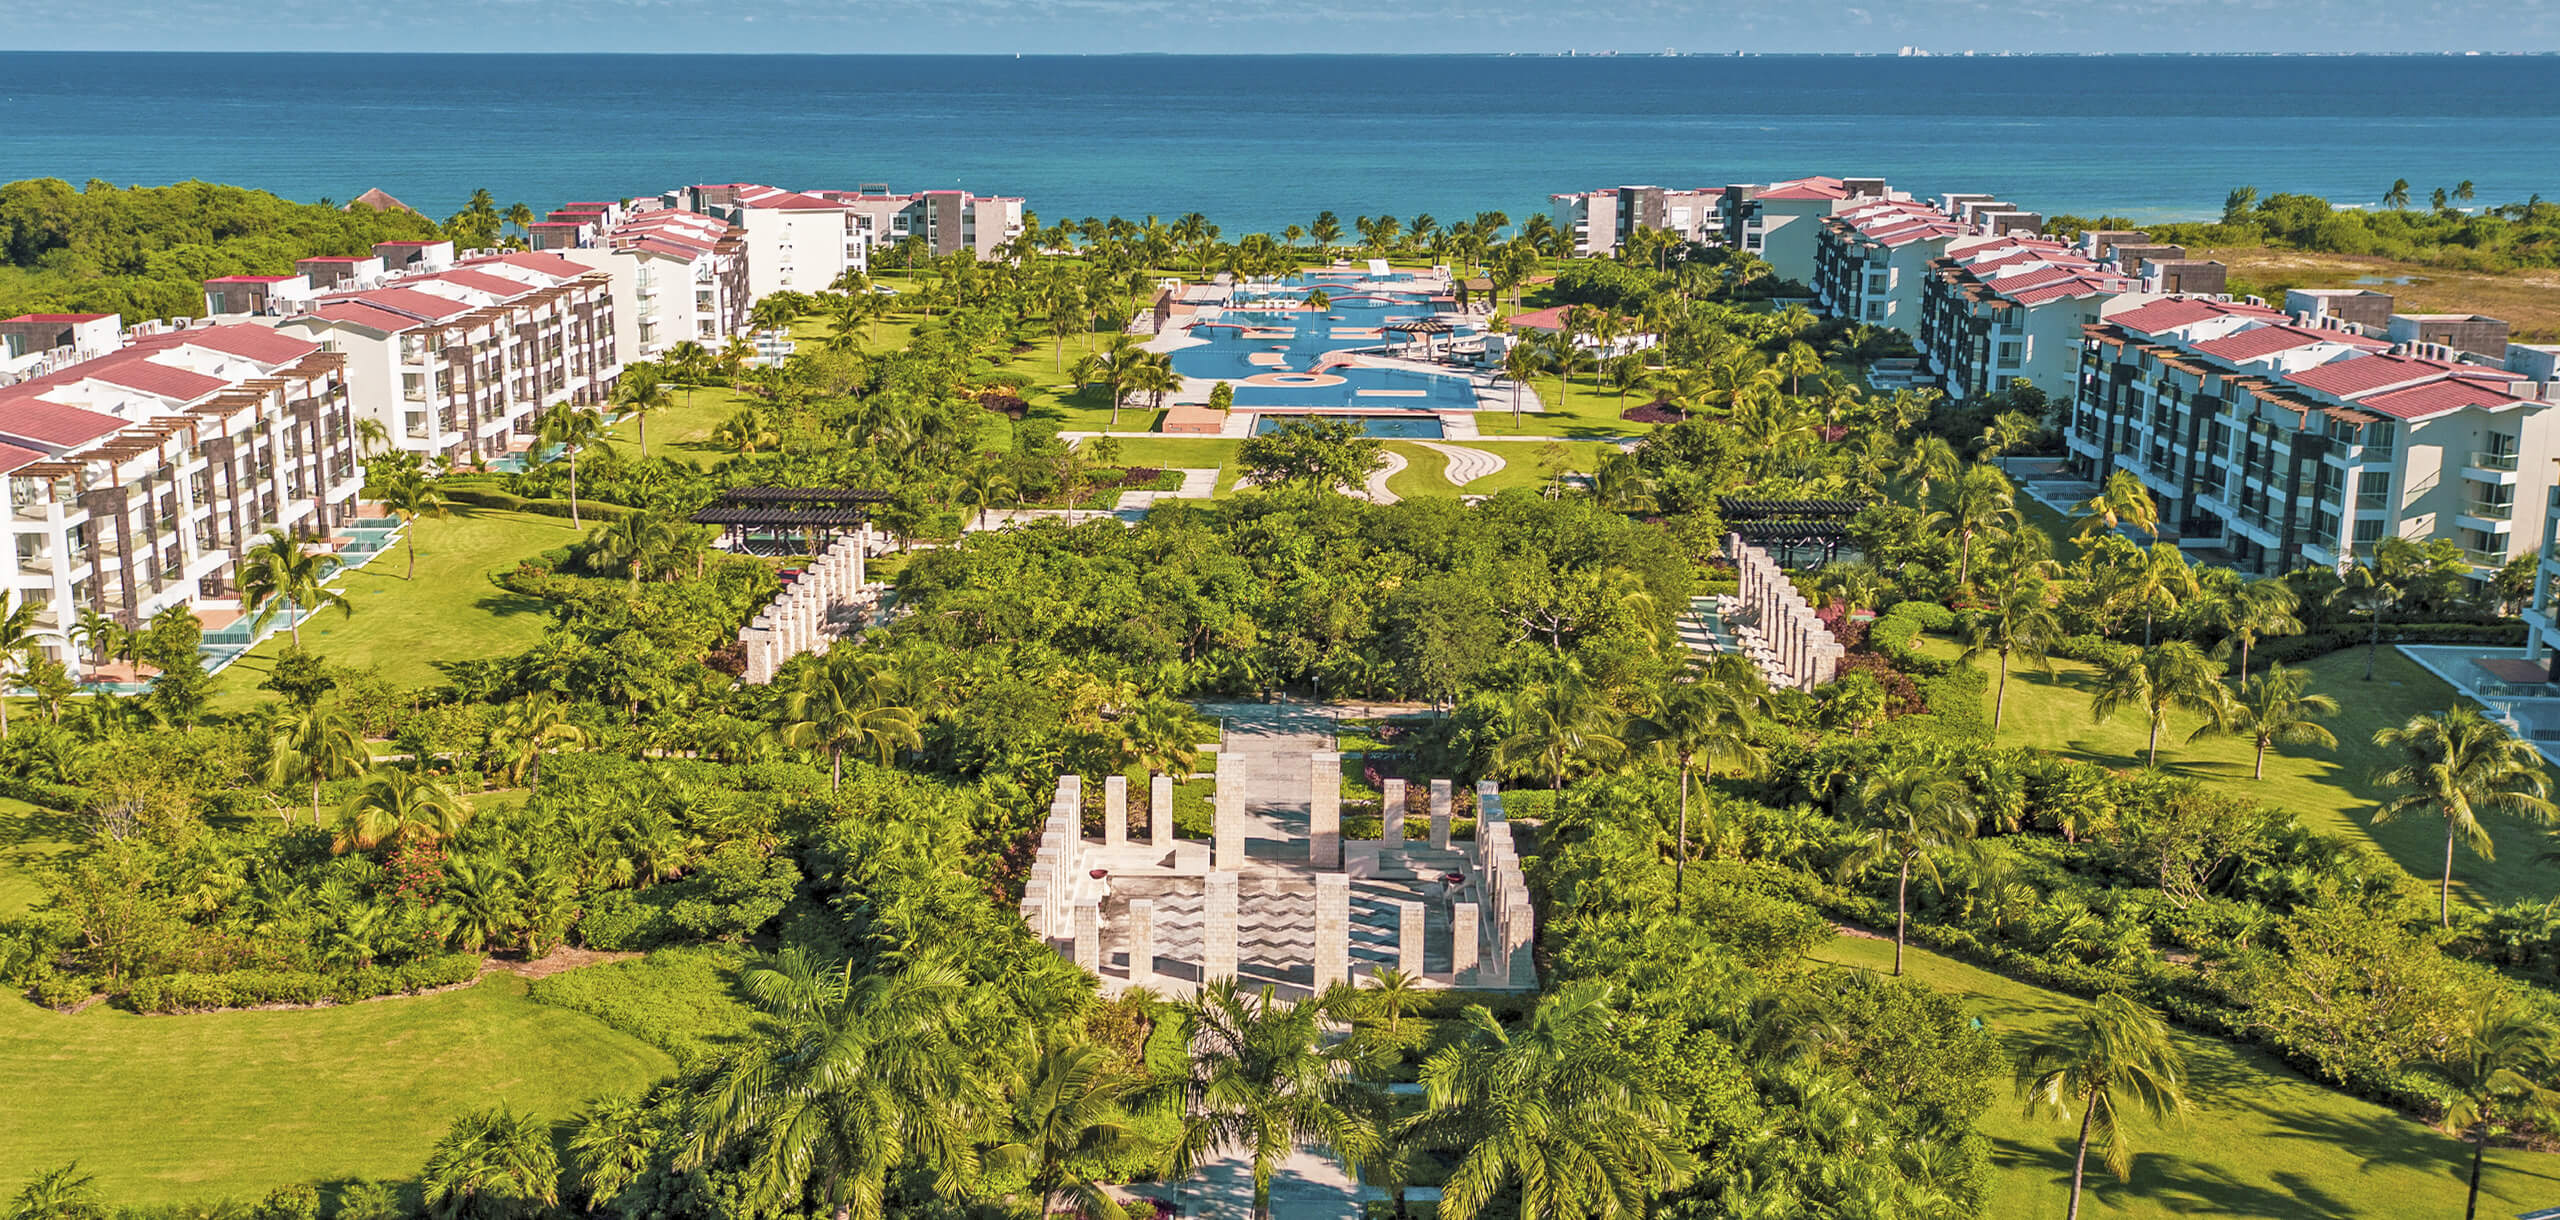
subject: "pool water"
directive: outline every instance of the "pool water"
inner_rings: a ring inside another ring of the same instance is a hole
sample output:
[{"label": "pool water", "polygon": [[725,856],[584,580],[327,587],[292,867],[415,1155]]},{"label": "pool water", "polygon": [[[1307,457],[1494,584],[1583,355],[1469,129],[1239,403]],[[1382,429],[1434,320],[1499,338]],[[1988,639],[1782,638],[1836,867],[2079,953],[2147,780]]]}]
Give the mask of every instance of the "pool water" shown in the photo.
[{"label": "pool water", "polygon": [[1384,439],[1438,439],[1445,435],[1441,421],[1435,415],[1419,414],[1411,416],[1315,416],[1266,414],[1257,418],[1256,432],[1259,436],[1272,434],[1288,421],[1304,418],[1317,418],[1358,424],[1365,436]]},{"label": "pool water", "polygon": [[[1186,377],[1230,382],[1237,407],[1357,407],[1363,410],[1473,410],[1477,402],[1469,377],[1396,369],[1317,367],[1324,356],[1341,351],[1411,346],[1417,356],[1423,351],[1422,340],[1382,330],[1390,321],[1427,319],[1434,310],[1425,294],[1392,290],[1399,276],[1383,281],[1348,281],[1340,275],[1300,275],[1280,285],[1250,285],[1239,288],[1237,300],[1215,320],[1193,324],[1188,334],[1206,342],[1172,352],[1173,368]],[[1331,304],[1321,315],[1296,307],[1317,288],[1326,292]],[[1454,335],[1432,337],[1434,348],[1453,338],[1474,336],[1476,327],[1461,323]],[[1255,309],[1256,304],[1277,304],[1284,308]]]}]

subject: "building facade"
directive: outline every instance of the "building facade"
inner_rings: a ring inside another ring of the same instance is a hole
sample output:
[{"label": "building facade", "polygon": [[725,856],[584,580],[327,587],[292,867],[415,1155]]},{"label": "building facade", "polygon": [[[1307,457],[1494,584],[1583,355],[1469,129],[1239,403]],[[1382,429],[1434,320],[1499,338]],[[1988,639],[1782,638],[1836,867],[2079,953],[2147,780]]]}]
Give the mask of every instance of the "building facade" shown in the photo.
[{"label": "building facade", "polygon": [[2078,379],[2083,328],[2157,297],[2141,282],[2054,239],[2008,233],[1951,240],[1918,279],[1919,347],[1925,366],[1952,399],[1974,398],[2024,379],[2057,400],[2070,398]]},{"label": "building facade", "polygon": [[2123,470],[2137,475],[2158,501],[2165,531],[2189,547],[2221,552],[2242,569],[2272,574],[2307,564],[2330,567],[2365,554],[2382,538],[2451,539],[2483,575],[2534,547],[2547,531],[2552,472],[2560,456],[2560,415],[2553,411],[2551,383],[2510,367],[2373,335],[2374,328],[2312,311],[2292,316],[2254,303],[2176,296],[2154,301],[2088,328],[2066,441],[2075,473],[2097,481]]},{"label": "building facade", "polygon": [[[91,609],[133,626],[166,608],[236,606],[238,559],[268,531],[322,539],[352,516],[362,479],[343,355],[263,326],[235,322],[122,331],[106,351],[68,360],[0,388],[0,471],[10,486],[7,526],[17,561],[6,581],[9,602],[35,604],[40,626],[59,633]],[[69,662],[68,643],[54,634],[42,645]]]},{"label": "building facade", "polygon": [[939,257],[964,252],[989,262],[1006,256],[999,248],[1021,236],[1026,226],[1025,200],[1020,197],[980,196],[954,189],[901,194],[890,193],[885,186],[866,186],[855,191],[820,191],[812,193],[846,206],[856,231],[874,251],[884,251],[910,236],[921,236],[928,251]]},{"label": "building facade", "polygon": [[467,256],[442,269],[386,276],[368,286],[356,281],[315,297],[307,311],[259,320],[345,357],[344,375],[356,416],[379,425],[393,447],[450,464],[481,463],[531,446],[539,413],[562,403],[607,403],[621,371],[612,275],[553,253],[519,251]]},{"label": "building facade", "polygon": [[744,238],[749,301],[784,291],[815,293],[830,290],[849,271],[867,271],[870,241],[855,224],[853,211],[837,200],[755,184],[698,185],[679,192],[685,210],[713,217],[739,228]]},{"label": "building facade", "polygon": [[715,350],[747,329],[752,290],[746,232],[706,215],[669,208],[634,211],[602,228],[582,223],[586,243],[548,251],[611,277],[617,362],[624,365],[658,358],[677,343],[690,341]]},{"label": "building facade", "polygon": [[1557,228],[1571,240],[1576,257],[1604,257],[1614,254],[1629,234],[1639,229],[1667,232],[1683,242],[1697,243],[1721,239],[1722,231],[1716,212],[1716,199],[1722,192],[1717,188],[1669,189],[1653,186],[1623,186],[1592,191],[1550,195],[1550,211]]},{"label": "building facade", "polygon": [[1814,278],[1816,243],[1820,221],[1855,201],[1897,198],[1883,179],[1816,176],[1769,184],[1732,184],[1715,193],[1715,225],[1722,230],[1723,244],[1734,250],[1756,254],[1768,262],[1780,278],[1810,285]]}]

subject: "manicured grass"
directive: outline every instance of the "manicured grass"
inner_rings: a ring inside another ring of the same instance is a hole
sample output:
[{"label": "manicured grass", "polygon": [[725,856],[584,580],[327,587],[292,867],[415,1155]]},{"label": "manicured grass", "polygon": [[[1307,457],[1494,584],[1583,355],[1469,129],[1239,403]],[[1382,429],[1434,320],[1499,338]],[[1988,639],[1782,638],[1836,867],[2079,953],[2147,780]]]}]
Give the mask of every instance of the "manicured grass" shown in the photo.
[{"label": "manicured grass", "polygon": [[[679,386],[670,388],[675,404],[647,414],[648,452],[651,456],[684,458],[697,467],[708,467],[734,454],[712,443],[710,437],[731,415],[749,405],[748,397],[724,386],[703,387]],[[639,419],[627,416],[609,430],[606,443],[624,458],[639,456]]]},{"label": "manicured grass", "polygon": [[322,1009],[144,1017],[101,1006],[68,1017],[0,996],[0,1062],[7,1062],[14,1103],[0,1109],[0,1183],[10,1189],[37,1173],[77,1158],[111,1206],[258,1198],[280,1183],[412,1178],[454,1115],[502,1101],[553,1122],[570,1119],[595,1095],[640,1088],[674,1067],[667,1054],[582,1015],[534,1002],[521,978],[499,974],[461,991]]},{"label": "manicured grass", "polygon": [[[457,506],[446,518],[417,521],[418,564],[415,581],[408,579],[406,542],[334,582],[355,606],[352,618],[328,611],[302,625],[302,644],[335,662],[357,667],[376,666],[396,685],[422,685],[439,680],[434,660],[492,657],[522,649],[538,639],[549,620],[544,602],[499,590],[488,578],[523,559],[579,538],[567,518]],[[265,697],[256,690],[289,640],[280,630],[218,677],[219,696]]]},{"label": "manicured grass", "polygon": [[1622,411],[1647,401],[1650,396],[1641,390],[1628,393],[1623,402],[1615,389],[1585,373],[1577,375],[1559,403],[1558,384],[1554,376],[1540,376],[1529,382],[1544,411],[1524,411],[1515,425],[1508,381],[1501,383],[1489,405],[1477,411],[1478,429],[1486,436],[1640,437],[1661,425],[1630,422],[1621,418]]},{"label": "manicured grass", "polygon": [[[2100,1217],[2216,1216],[2269,1218],[2454,1216],[2460,1214],[2469,1155],[2462,1144],[2385,1108],[2319,1085],[2257,1051],[2182,1030],[2175,1037],[2187,1058],[2197,1112],[2164,1127],[2144,1118],[2127,1124],[2137,1154],[2130,1182],[2120,1182],[2092,1158],[2082,1215]],[[2067,1199],[2074,1127],[2058,1119],[2028,1117],[2005,1085],[1980,1123],[1995,1148],[1994,1192],[1984,1215],[1999,1220],[2048,1220],[2063,1213]],[[1907,975],[1965,1000],[1967,1008],[2003,1039],[2043,1037],[2080,1011],[2079,999],[2012,981],[1932,953],[1915,950],[1908,955]],[[2482,1215],[2502,1216],[2549,1204],[2560,1191],[2560,1155],[2493,1149],[2483,1176]],[[1870,970],[1890,969],[1890,941],[1843,937],[1814,952],[1818,959]]]},{"label": "manicured grass", "polygon": [[1139,437],[1120,439],[1120,461],[1126,465],[1165,468],[1220,468],[1216,494],[1222,496],[1231,493],[1241,472],[1236,462],[1236,454],[1243,441],[1216,438],[1184,439]]},{"label": "manicured grass", "polygon": [[0,798],[0,919],[25,913],[44,897],[34,874],[41,868],[79,852],[87,837],[74,815],[45,809],[14,799]]},{"label": "manicured grass", "polygon": [[[2290,745],[2269,750],[2264,780],[2251,779],[2252,744],[2230,737],[2185,741],[2202,718],[2173,711],[2161,734],[2161,766],[2166,772],[2208,780],[2226,791],[2295,812],[2312,828],[2374,843],[2420,880],[2440,877],[2444,842],[2442,822],[2403,821],[2377,828],[2370,814],[2388,795],[2371,780],[2392,761],[2370,743],[2376,729],[2465,703],[2449,686],[2387,646],[2378,655],[2374,681],[2364,682],[2365,649],[2351,648],[2308,662],[2312,690],[2332,695],[2343,705],[2339,714],[2322,722],[2340,741],[2336,751]],[[2142,766],[2148,722],[2137,712],[2096,724],[2088,714],[2097,672],[2087,664],[2057,660],[2052,676],[2027,668],[2012,670],[2000,742],[2052,749],[2121,769]],[[2541,843],[2541,829],[2507,814],[2482,815],[2499,853],[2493,862],[2458,849],[2454,864],[2454,901],[2487,906],[2560,894],[2560,874],[2533,859]],[[1944,639],[1923,642],[1932,655],[1952,657],[1957,649]]]}]

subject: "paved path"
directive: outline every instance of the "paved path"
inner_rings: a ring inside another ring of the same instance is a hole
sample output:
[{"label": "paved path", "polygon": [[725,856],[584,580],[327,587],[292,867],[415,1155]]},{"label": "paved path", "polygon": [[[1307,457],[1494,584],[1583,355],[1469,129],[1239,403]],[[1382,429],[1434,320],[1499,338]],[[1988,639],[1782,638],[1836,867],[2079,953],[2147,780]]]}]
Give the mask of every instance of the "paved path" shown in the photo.
[{"label": "paved path", "polygon": [[1368,500],[1380,504],[1395,504],[1401,498],[1386,487],[1388,480],[1405,469],[1409,462],[1393,449],[1383,450],[1384,464],[1367,479],[1363,494]]},{"label": "paved path", "polygon": [[1444,478],[1451,484],[1462,486],[1497,473],[1506,467],[1507,459],[1488,451],[1462,446],[1425,441],[1417,443],[1446,459]]},{"label": "paved path", "polygon": [[1118,510],[1145,510],[1164,499],[1212,499],[1221,468],[1178,468],[1184,477],[1180,486],[1172,491],[1144,490],[1124,491],[1115,505]]}]

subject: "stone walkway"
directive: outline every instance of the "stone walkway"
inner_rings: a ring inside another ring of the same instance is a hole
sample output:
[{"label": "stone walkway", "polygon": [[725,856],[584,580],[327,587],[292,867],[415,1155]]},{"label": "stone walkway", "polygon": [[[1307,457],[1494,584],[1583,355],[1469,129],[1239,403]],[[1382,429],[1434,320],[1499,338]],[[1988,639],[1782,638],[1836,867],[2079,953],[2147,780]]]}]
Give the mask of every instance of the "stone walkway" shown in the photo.
[{"label": "stone walkway", "polygon": [[1116,504],[1119,511],[1144,510],[1165,499],[1209,499],[1213,497],[1221,468],[1178,468],[1184,477],[1180,486],[1172,491],[1138,490],[1122,492]]},{"label": "stone walkway", "polygon": [[1392,449],[1383,451],[1384,464],[1368,477],[1362,494],[1366,499],[1379,504],[1395,504],[1401,499],[1397,494],[1388,489],[1387,483],[1389,479],[1406,469],[1409,461]]},{"label": "stone walkway", "polygon": [[1461,486],[1499,472],[1507,466],[1507,459],[1488,451],[1461,446],[1423,441],[1418,443],[1447,460],[1444,477],[1449,483]]}]

